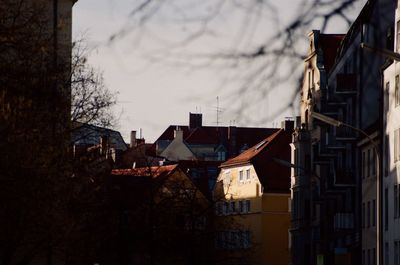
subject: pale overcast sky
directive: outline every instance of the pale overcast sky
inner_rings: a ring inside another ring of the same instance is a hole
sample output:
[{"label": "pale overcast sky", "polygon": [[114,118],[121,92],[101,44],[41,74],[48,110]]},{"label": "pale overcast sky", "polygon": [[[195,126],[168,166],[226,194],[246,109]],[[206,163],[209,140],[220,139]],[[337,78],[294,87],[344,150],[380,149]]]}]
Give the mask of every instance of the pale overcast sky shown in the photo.
[{"label": "pale overcast sky", "polygon": [[[297,87],[296,83],[288,82],[279,86],[266,96],[262,97],[255,95],[256,100],[248,95],[237,95],[237,99],[233,100],[229,87],[237,85],[238,80],[226,80],[223,70],[207,67],[190,70],[186,67],[176,67],[168,63],[158,64],[151,64],[148,59],[151,52],[156,49],[161,49],[176,39],[181,39],[187,29],[179,27],[179,23],[166,25],[161,17],[153,26],[146,29],[143,34],[129,35],[108,45],[107,41],[110,36],[125,26],[130,23],[129,14],[138,2],[134,0],[80,0],[74,5],[73,28],[73,34],[74,38],[84,35],[93,51],[88,62],[104,72],[105,81],[110,90],[118,92],[118,105],[114,111],[121,114],[119,125],[116,129],[122,133],[126,141],[129,141],[129,132],[141,128],[146,142],[152,142],[171,124],[187,125],[189,112],[203,112],[203,125],[216,125],[216,97],[219,96],[220,101],[219,106],[224,110],[220,115],[220,125],[228,125],[234,122],[235,126],[262,126],[273,127],[285,117],[295,115],[292,110],[287,110],[275,115],[271,120],[260,122],[260,117],[269,117],[284,104],[287,104],[288,97]],[[235,32],[241,21],[239,14],[231,14],[227,16],[223,16],[217,21],[214,32],[207,37],[191,46],[191,51],[202,52],[215,51],[231,44],[235,36],[229,32]],[[294,3],[299,3],[303,1],[285,0],[280,0],[276,11],[256,30],[276,32],[276,24],[272,23],[273,14],[279,14],[282,25],[296,15],[297,8]],[[347,28],[343,23],[333,23],[328,27],[329,33],[345,33]],[[241,107],[251,119],[244,119],[236,110]],[[362,1],[357,4],[355,14],[361,9]]]}]

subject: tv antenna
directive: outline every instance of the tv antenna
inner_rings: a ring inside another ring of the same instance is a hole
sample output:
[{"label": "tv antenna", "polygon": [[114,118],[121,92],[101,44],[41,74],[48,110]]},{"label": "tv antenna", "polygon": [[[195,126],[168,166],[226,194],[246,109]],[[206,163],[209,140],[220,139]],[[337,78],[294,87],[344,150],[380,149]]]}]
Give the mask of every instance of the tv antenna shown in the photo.
[{"label": "tv antenna", "polygon": [[218,128],[220,121],[220,113],[224,112],[223,111],[223,109],[219,107],[219,96],[217,96],[216,99],[217,103],[216,110],[216,114],[217,116],[216,117],[217,119],[216,124]]}]

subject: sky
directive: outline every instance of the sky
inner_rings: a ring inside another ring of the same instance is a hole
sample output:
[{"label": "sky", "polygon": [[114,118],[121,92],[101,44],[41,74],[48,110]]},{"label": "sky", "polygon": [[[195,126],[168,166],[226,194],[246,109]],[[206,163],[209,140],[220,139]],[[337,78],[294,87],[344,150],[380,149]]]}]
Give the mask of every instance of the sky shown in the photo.
[{"label": "sky", "polygon": [[[213,21],[212,30],[195,42],[175,49],[174,43],[184,39],[188,32],[197,31],[197,23],[181,23],[178,18],[174,19],[177,8],[168,8],[152,20],[152,24],[137,28],[122,37],[109,42],[110,36],[137,23],[129,14],[137,5],[139,0],[79,0],[73,7],[73,38],[78,39],[84,37],[91,51],[88,62],[97,69],[103,72],[105,82],[111,91],[118,93],[118,100],[114,110],[119,120],[115,129],[120,131],[128,143],[131,130],[141,130],[146,142],[154,142],[169,125],[188,125],[189,112],[201,112],[203,116],[203,124],[213,126],[217,125],[217,105],[219,109],[218,116],[219,125],[228,126],[277,127],[284,118],[297,115],[296,103],[294,108],[281,110],[281,106],[287,103],[291,95],[298,85],[294,80],[277,84],[267,93],[252,90],[242,94],[237,94],[234,89],[242,84],[243,80],[235,77],[246,70],[247,65],[227,67],[223,65],[211,66],[207,64],[192,66],[181,60],[175,61],[176,55],[182,56],[186,54],[203,54],[218,51],[223,51],[235,44],[240,48],[248,48],[261,42],[264,37],[274,33],[280,25],[284,25],[295,16],[298,8],[294,3],[300,4],[302,1],[282,0],[276,5],[274,12],[263,14],[262,22],[243,39],[239,30],[245,18],[242,14],[228,10]],[[344,33],[348,26],[341,22],[333,22],[328,27],[328,32]],[[191,14],[202,15],[205,10],[193,4],[183,7],[191,9]],[[353,19],[362,6],[361,0],[352,13]],[[172,49],[175,57],[167,57]],[[306,46],[298,48],[306,53]],[[240,40],[249,38],[253,40],[245,42]],[[306,32],[304,38],[306,44]]]}]

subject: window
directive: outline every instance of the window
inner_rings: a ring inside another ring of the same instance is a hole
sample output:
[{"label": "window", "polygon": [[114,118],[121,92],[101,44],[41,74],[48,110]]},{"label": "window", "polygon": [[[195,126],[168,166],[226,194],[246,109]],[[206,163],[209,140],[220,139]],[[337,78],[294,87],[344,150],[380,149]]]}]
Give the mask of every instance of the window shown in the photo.
[{"label": "window", "polygon": [[373,200],[372,205],[372,226],[375,226],[376,224],[376,215],[377,217],[376,212],[376,200]]},{"label": "window", "polygon": [[398,204],[397,212],[398,212],[397,216],[400,217],[400,184],[398,184],[398,189],[397,187],[398,193],[398,201],[397,206]]},{"label": "window", "polygon": [[371,158],[371,154],[370,149],[368,149],[367,154],[368,154],[367,157],[367,170],[366,168],[367,172],[367,177],[371,176],[370,175],[370,170]]},{"label": "window", "polygon": [[367,227],[370,227],[371,221],[370,223],[371,219],[370,221],[371,212],[370,201],[368,201],[367,204]]},{"label": "window", "polygon": [[371,265],[376,264],[377,264],[376,261],[376,248],[373,248],[372,253],[372,261]]},{"label": "window", "polygon": [[231,201],[230,204],[229,212],[232,213],[236,212],[236,202],[235,201]]},{"label": "window", "polygon": [[387,242],[385,242],[385,248],[384,252],[385,250],[384,257],[384,263],[385,265],[389,265],[389,243]]},{"label": "window", "polygon": [[250,207],[250,200],[246,200],[245,203],[245,212],[250,212],[251,208]]},{"label": "window", "polygon": [[246,179],[249,180],[250,178],[250,169],[247,169],[246,172]]},{"label": "window", "polygon": [[238,209],[241,214],[244,210],[244,206],[243,201],[239,201],[238,203],[239,205],[239,209]]},{"label": "window", "polygon": [[243,170],[239,171],[239,180],[242,181],[243,181],[243,171],[241,171]]},{"label": "window", "polygon": [[249,248],[251,245],[251,235],[250,231],[245,231],[244,233],[243,248]]},{"label": "window", "polygon": [[399,161],[400,159],[400,129],[396,129],[394,132],[394,159],[395,161]]},{"label": "window", "polygon": [[216,205],[216,214],[218,215],[222,215],[223,213],[223,203],[221,202],[217,202]]},{"label": "window", "polygon": [[394,209],[393,213],[395,219],[396,218],[398,217],[398,192],[397,185],[394,185]]},{"label": "window", "polygon": [[397,31],[396,38],[396,51],[399,52],[400,50],[400,21],[397,21],[396,30]]},{"label": "window", "polygon": [[385,231],[389,230],[388,229],[388,188],[385,188],[385,209],[384,207],[385,213]]},{"label": "window", "polygon": [[365,218],[366,220],[365,211],[365,203],[362,203],[362,227],[365,228]]},{"label": "window", "polygon": [[389,140],[388,135],[385,135],[385,150],[384,167],[384,171],[385,177],[388,177],[389,173],[389,161],[390,157],[389,148]]},{"label": "window", "polygon": [[366,169],[365,171],[366,165],[366,156],[365,152],[366,151],[362,152],[362,178],[364,179],[366,175]]},{"label": "window", "polygon": [[394,244],[394,264],[396,265],[400,265],[400,241],[395,241]]},{"label": "window", "polygon": [[388,81],[385,86],[384,97],[384,113],[386,114],[389,110],[390,103],[389,100],[390,96],[389,98],[390,93],[389,95],[390,88],[390,84]]},{"label": "window", "polygon": [[395,106],[396,106],[400,105],[400,97],[399,82],[399,75],[396,75],[395,80]]},{"label": "window", "polygon": [[368,249],[367,252],[367,264],[370,265],[372,264],[371,261],[370,249]]},{"label": "window", "polygon": [[371,163],[372,171],[372,175],[374,175],[375,177],[376,173],[376,154],[375,149],[372,153],[372,165]]},{"label": "window", "polygon": [[251,245],[250,231],[241,231],[233,230],[231,231],[221,231],[217,232],[215,244],[217,248],[222,249],[236,249],[249,248]]},{"label": "window", "polygon": [[315,72],[313,68],[312,70],[311,80],[311,84],[313,88],[315,87],[314,80],[315,80],[314,77]]},{"label": "window", "polygon": [[229,212],[229,203],[227,202],[223,202],[223,214],[228,214]]}]

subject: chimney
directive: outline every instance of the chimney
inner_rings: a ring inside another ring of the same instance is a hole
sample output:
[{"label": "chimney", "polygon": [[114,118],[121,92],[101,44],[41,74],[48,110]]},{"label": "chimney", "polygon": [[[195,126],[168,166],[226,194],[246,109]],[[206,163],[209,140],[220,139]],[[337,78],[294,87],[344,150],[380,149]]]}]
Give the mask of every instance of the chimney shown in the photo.
[{"label": "chimney", "polygon": [[295,117],[296,121],[296,125],[295,123],[296,128],[301,128],[301,116],[297,116]]},{"label": "chimney", "polygon": [[202,114],[200,113],[189,113],[189,126],[190,130],[202,127]]},{"label": "chimney", "polygon": [[100,138],[100,147],[101,147],[100,151],[101,155],[106,155],[108,151],[108,136],[106,135],[102,135]]},{"label": "chimney", "polygon": [[291,119],[293,118],[285,118],[285,120],[281,122],[281,128],[282,128],[287,132],[293,132],[294,128],[294,120]]},{"label": "chimney", "polygon": [[130,147],[132,148],[137,146],[136,133],[136,131],[134,130],[132,130],[130,136]]},{"label": "chimney", "polygon": [[235,126],[229,126],[228,129],[228,145],[229,157],[236,156],[237,154],[237,148],[238,150],[237,141],[237,127]]},{"label": "chimney", "polygon": [[178,126],[175,131],[174,129],[174,138],[177,140],[182,142],[183,140],[183,132]]}]

